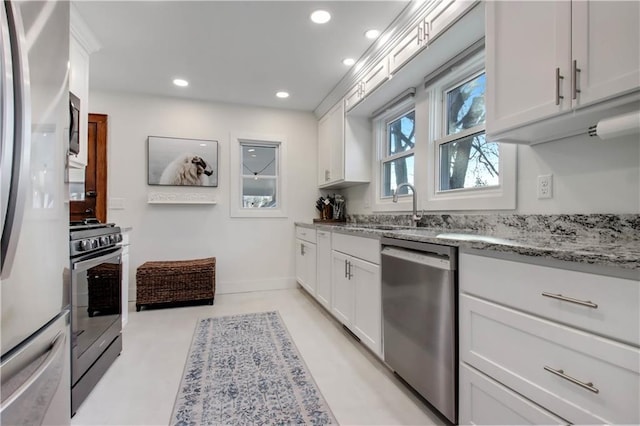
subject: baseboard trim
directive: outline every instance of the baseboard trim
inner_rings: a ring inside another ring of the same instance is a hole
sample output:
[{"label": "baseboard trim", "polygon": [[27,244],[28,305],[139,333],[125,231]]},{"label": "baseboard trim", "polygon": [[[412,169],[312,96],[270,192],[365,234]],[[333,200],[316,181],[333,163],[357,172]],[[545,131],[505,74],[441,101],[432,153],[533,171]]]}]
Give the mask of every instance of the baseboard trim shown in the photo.
[{"label": "baseboard trim", "polygon": [[[274,279],[255,280],[239,281],[230,281],[216,282],[215,295],[224,294],[241,293],[250,292],[276,290],[289,289],[296,288],[298,285],[295,278],[278,278]],[[135,302],[136,298],[136,289],[134,287],[129,289],[129,302]]]},{"label": "baseboard trim", "polygon": [[296,288],[297,284],[295,278],[277,278],[275,279],[258,280],[238,281],[228,281],[216,283],[216,294],[223,294],[238,293],[260,291],[276,290]]}]

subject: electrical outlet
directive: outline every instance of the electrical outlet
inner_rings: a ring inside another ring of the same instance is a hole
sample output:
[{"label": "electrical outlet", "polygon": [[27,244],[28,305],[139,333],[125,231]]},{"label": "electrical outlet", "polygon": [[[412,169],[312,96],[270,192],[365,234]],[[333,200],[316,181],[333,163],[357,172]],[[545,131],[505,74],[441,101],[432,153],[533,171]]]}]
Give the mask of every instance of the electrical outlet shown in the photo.
[{"label": "electrical outlet", "polygon": [[553,175],[549,174],[550,175],[542,175],[538,176],[537,185],[537,199],[549,199],[553,197]]}]

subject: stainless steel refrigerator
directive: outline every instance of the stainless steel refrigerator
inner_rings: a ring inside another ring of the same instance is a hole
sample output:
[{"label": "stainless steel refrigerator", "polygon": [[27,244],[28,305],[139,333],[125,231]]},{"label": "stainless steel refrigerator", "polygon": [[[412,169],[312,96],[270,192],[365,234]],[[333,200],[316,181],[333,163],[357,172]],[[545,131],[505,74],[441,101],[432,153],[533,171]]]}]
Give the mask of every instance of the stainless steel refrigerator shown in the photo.
[{"label": "stainless steel refrigerator", "polygon": [[70,424],[70,414],[68,288],[69,273],[68,188],[65,177],[69,126],[69,95],[68,91],[69,55],[69,1],[3,1],[0,5],[0,185],[2,234],[1,241],[1,348],[0,371],[1,387],[0,424],[8,425]]}]

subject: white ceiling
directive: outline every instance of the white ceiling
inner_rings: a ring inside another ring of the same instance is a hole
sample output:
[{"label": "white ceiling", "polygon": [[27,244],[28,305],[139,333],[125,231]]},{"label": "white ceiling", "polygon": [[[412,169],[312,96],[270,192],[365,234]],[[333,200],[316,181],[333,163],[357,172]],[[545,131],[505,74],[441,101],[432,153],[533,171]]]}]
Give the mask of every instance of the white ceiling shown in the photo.
[{"label": "white ceiling", "polygon": [[[90,56],[90,85],[92,89],[123,91],[250,105],[312,111],[342,78],[349,69],[340,62],[347,57],[359,58],[374,41],[364,38],[364,31],[373,28],[384,30],[405,7],[409,1],[237,1],[78,1],[74,3],[83,20],[99,41],[101,49]],[[332,20],[323,25],[313,24],[308,17],[316,8],[331,11]],[[176,76],[190,81],[188,88],[175,87],[171,82]],[[292,94],[288,99],[277,99],[274,94],[282,89]]]}]

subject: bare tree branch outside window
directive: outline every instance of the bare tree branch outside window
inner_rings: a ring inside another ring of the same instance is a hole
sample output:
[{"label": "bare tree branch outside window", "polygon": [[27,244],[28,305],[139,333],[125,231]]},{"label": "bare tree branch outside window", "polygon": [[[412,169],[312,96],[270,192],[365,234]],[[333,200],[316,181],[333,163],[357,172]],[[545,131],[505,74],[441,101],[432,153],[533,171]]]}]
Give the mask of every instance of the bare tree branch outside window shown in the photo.
[{"label": "bare tree branch outside window", "polygon": [[445,190],[499,185],[499,146],[496,142],[487,141],[484,132],[484,127],[486,110],[484,101],[485,85],[485,77],[483,73],[447,92],[447,124],[446,135],[453,135],[478,126],[479,133],[449,142],[440,145],[440,189]]}]

